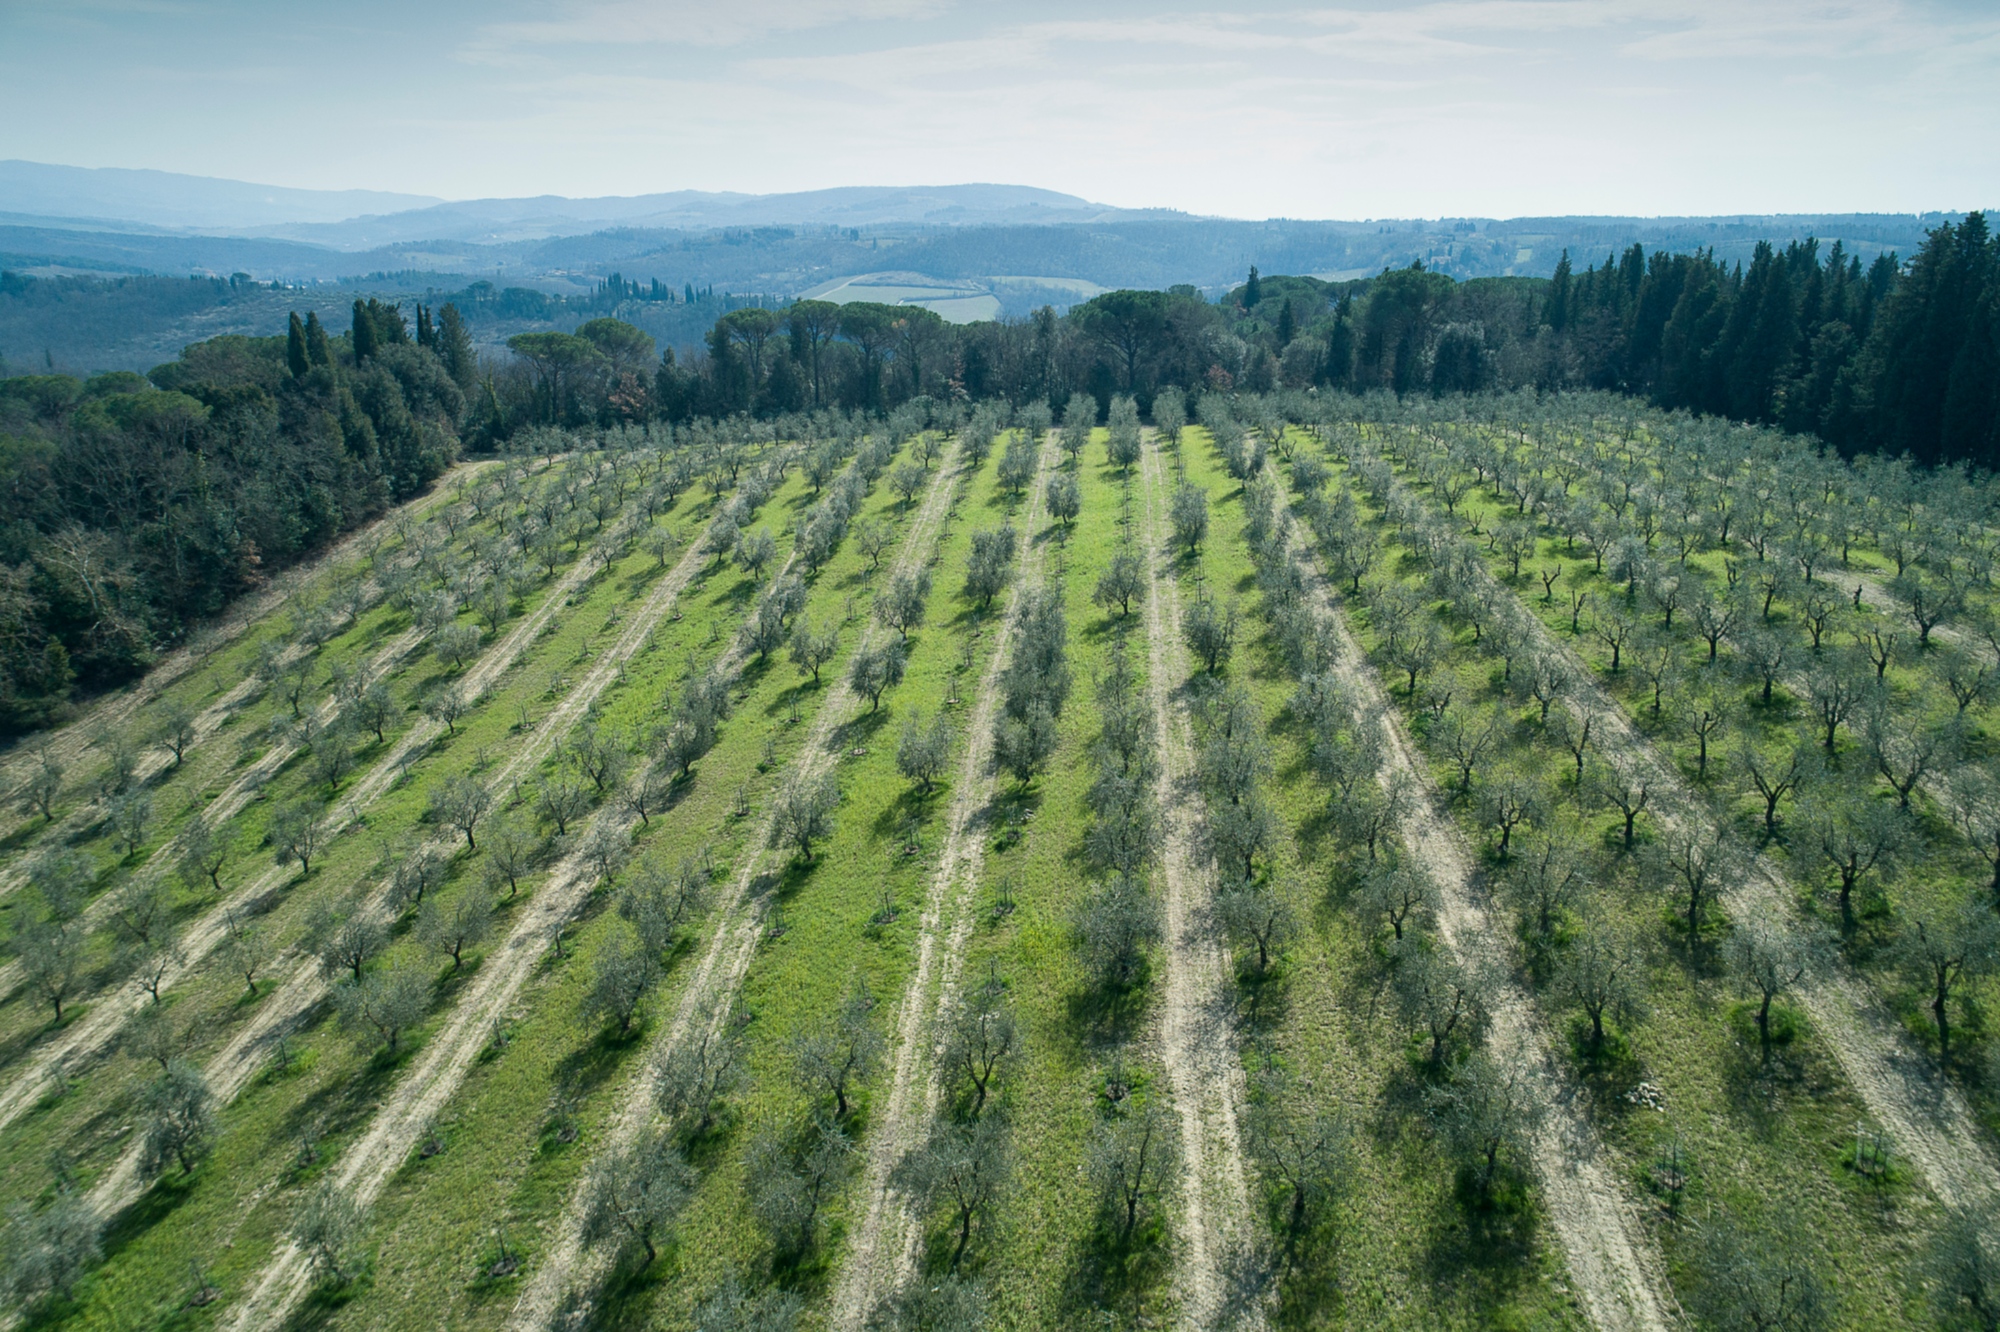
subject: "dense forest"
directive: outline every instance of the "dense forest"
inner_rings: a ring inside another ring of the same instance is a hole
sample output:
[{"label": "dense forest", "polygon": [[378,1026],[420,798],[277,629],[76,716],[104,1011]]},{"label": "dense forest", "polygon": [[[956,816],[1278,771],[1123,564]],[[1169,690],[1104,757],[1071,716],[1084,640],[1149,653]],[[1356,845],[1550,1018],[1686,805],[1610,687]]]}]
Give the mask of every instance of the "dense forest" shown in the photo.
[{"label": "dense forest", "polygon": [[373,302],[356,304],[353,329],[331,337],[315,316],[293,320],[289,338],[213,338],[144,377],[120,371],[81,381],[57,374],[0,379],[0,721],[12,729],[40,724],[64,706],[74,687],[100,688],[140,673],[159,649],[257,583],[391,505],[419,493],[456,458],[467,390],[477,385],[471,348],[454,311],[444,311],[434,330],[428,310],[419,310],[415,337],[400,310]]},{"label": "dense forest", "polygon": [[[951,414],[976,401],[1062,406],[1084,393],[1105,413],[1114,394],[1130,394],[1146,412],[1160,393],[1334,389],[1434,395],[1511,390],[1615,389],[1667,407],[1778,426],[1839,448],[1992,469],[2000,449],[2000,249],[1979,213],[1938,228],[1907,264],[1885,255],[1865,268],[1838,245],[1759,246],[1746,269],[1703,253],[1627,253],[1575,273],[1566,256],[1553,277],[1456,280],[1417,265],[1346,284],[1258,273],[1214,303],[1192,287],[1106,293],[1061,315],[1047,308],[1024,320],[954,325],[919,307],[812,301],[723,312],[693,351],[658,348],[651,334],[611,316],[510,339],[511,361],[479,360],[456,304],[416,307],[414,326],[399,306],[357,300],[350,328],[333,335],[310,313],[281,336],[211,338],[150,373],[0,378],[0,723],[14,729],[45,723],[78,688],[99,689],[141,672],[157,651],[246,589],[430,483],[466,447],[498,449],[537,426],[683,425],[701,418],[773,418],[827,408]],[[616,299],[707,304],[695,291],[632,290],[620,279]]]}]

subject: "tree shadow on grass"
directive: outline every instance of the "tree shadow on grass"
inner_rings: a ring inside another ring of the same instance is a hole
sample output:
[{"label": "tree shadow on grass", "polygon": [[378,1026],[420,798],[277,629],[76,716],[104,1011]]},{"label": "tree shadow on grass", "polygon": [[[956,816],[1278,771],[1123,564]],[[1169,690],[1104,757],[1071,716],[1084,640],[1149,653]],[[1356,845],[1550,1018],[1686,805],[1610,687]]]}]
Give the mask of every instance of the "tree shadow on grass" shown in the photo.
[{"label": "tree shadow on grass", "polygon": [[1046,1033],[1044,1039],[1069,1045],[1072,1054],[1081,1061],[1097,1050],[1108,1054],[1136,1038],[1145,1028],[1150,1012],[1152,970],[1149,963],[1142,963],[1128,986],[1094,985],[1073,992],[1064,1000],[1068,1020],[1063,1031]]},{"label": "tree shadow on grass", "polygon": [[106,1229],[102,1241],[105,1262],[113,1261],[124,1249],[147,1234],[153,1226],[168,1219],[181,1205],[192,1197],[204,1173],[200,1166],[191,1174],[183,1174],[177,1165],[170,1165],[168,1172],[146,1189],[132,1205],[116,1217]]},{"label": "tree shadow on grass", "polygon": [[648,1263],[644,1248],[634,1244],[621,1251],[617,1261],[604,1280],[586,1326],[596,1329],[640,1329],[654,1326],[653,1317],[658,1292],[675,1285],[682,1276],[680,1245],[671,1238],[658,1242],[658,1257]]},{"label": "tree shadow on grass", "polygon": [[1795,1131],[1796,1121],[1791,1111],[1801,1098],[1817,1099],[1834,1091],[1838,1085],[1837,1071],[1815,1045],[1807,1018],[1802,1012],[1781,1000],[1772,1007],[1770,1043],[1761,1043],[1755,1024],[1755,1002],[1730,1003],[1722,1017],[1734,1039],[1722,1055],[1723,1090],[1733,1110],[1767,1139]]},{"label": "tree shadow on grass", "polygon": [[875,840],[885,841],[900,835],[912,822],[927,823],[949,797],[950,783],[941,780],[927,796],[919,786],[912,784],[900,791],[873,819],[869,828]]},{"label": "tree shadow on grass", "polygon": [[1489,1310],[1510,1303],[1535,1274],[1535,1257],[1542,1228],[1541,1210],[1525,1176],[1505,1166],[1484,1193],[1464,1172],[1460,1172],[1429,1218],[1428,1237],[1419,1269],[1429,1287]]},{"label": "tree shadow on grass", "polygon": [[1227,1009],[1220,1016],[1252,1043],[1283,1028],[1292,1007],[1291,964],[1286,958],[1273,957],[1268,968],[1262,972],[1256,971],[1254,947],[1247,956],[1234,959],[1233,972],[1235,983],[1234,992],[1224,991],[1215,998],[1216,1005]]},{"label": "tree shadow on grass", "polygon": [[1128,655],[1131,650],[1129,640],[1140,627],[1144,604],[1143,596],[1133,597],[1130,611],[1121,615],[1115,606],[1104,613],[1091,618],[1078,630],[1081,640],[1088,644],[1097,645],[1108,639],[1127,643]]},{"label": "tree shadow on grass", "polygon": [[1342,1279],[1343,1238],[1337,1217],[1323,1219],[1296,1233],[1289,1228],[1289,1218],[1283,1205],[1266,1208],[1273,1249],[1267,1260],[1269,1266],[1268,1279],[1277,1294],[1272,1321],[1281,1327],[1298,1328],[1342,1325],[1346,1291]]},{"label": "tree shadow on grass", "polygon": [[1156,1311],[1165,1291],[1174,1253],[1164,1219],[1156,1214],[1137,1228],[1129,1244],[1120,1245],[1104,1226],[1098,1227],[1080,1244],[1058,1295],[1058,1325],[1069,1327],[1140,1325]]},{"label": "tree shadow on grass", "polygon": [[893,705],[873,708],[837,725],[832,732],[833,746],[842,755],[851,750],[870,746],[893,715]]}]

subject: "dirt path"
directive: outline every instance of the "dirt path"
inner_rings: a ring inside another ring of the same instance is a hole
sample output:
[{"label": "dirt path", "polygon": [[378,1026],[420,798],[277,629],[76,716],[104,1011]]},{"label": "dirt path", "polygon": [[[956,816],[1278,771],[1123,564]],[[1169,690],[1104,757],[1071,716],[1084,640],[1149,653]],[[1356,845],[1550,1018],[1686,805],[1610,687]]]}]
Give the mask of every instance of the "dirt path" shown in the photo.
[{"label": "dirt path", "polygon": [[[412,1150],[432,1119],[449,1103],[546,949],[555,930],[575,915],[597,883],[593,869],[580,849],[559,863],[527,903],[505,941],[485,956],[478,972],[442,1027],[429,1038],[415,1066],[378,1108],[363,1136],[341,1159],[334,1181],[361,1207],[371,1204]],[[651,592],[572,694],[582,696],[560,724],[538,727],[544,738],[561,736],[631,660],[706,558],[695,544]],[[308,1288],[310,1273],[303,1253],[288,1243],[278,1251],[229,1325],[241,1329],[282,1326]],[[633,821],[607,802],[586,826],[613,819],[628,828]],[[526,768],[512,763],[503,771],[502,784]]]},{"label": "dirt path", "polygon": [[[2000,1167],[1961,1094],[1892,1021],[1858,978],[1837,963],[1808,977],[1796,995],[1871,1114],[1945,1204],[1959,1207],[2000,1193]],[[1601,686],[1592,668],[1523,605],[1521,619],[1538,646],[1570,663],[1577,685],[1568,706],[1595,710],[1602,726],[1599,754],[1626,772],[1645,775],[1659,822],[1672,828],[1712,824],[1715,813],[1630,721],[1622,705]],[[1721,902],[1732,917],[1785,922],[1794,919],[1794,890],[1766,855],[1751,857],[1748,873],[1722,891]],[[1518,594],[1500,584],[1482,564],[1475,566],[1497,602],[1507,598],[1519,605]],[[1394,484],[1409,491],[1399,475]]]},{"label": "dirt path", "polygon": [[[37,752],[44,746],[68,769],[71,790],[80,783],[82,760],[91,746],[91,736],[102,730],[129,728],[137,710],[155,701],[167,689],[255,625],[272,616],[313,581],[352,557],[402,515],[418,515],[453,498],[458,486],[481,471],[501,464],[490,460],[457,465],[440,478],[431,493],[406,508],[391,511],[353,531],[322,554],[277,576],[267,587],[238,603],[216,622],[198,631],[196,641],[171,650],[140,681],[95,700],[74,720],[54,730],[16,743],[0,765],[0,803],[9,811],[0,815],[0,839],[13,835],[31,817],[16,810],[31,774],[38,764]],[[244,687],[239,684],[224,700],[238,696]],[[159,757],[153,771],[166,762]]]},{"label": "dirt path", "polygon": [[[1380,717],[1385,744],[1384,781],[1399,776],[1422,795],[1411,801],[1401,829],[1407,848],[1431,875],[1440,893],[1439,934],[1463,963],[1486,979],[1490,1052],[1500,1066],[1523,1071],[1529,1092],[1545,1112],[1530,1150],[1546,1210],[1579,1299],[1595,1327],[1664,1332],[1676,1307],[1665,1280],[1661,1253],[1624,1188],[1625,1164],[1597,1137],[1581,1089],[1555,1061],[1544,1037],[1547,1028],[1505,942],[1510,934],[1475,886],[1473,856],[1435,791],[1428,766],[1417,757],[1378,675],[1369,667],[1345,620],[1342,598],[1327,581],[1305,533],[1299,567],[1338,644],[1332,671],[1357,703],[1357,715]],[[1279,486],[1277,514],[1282,530],[1293,530],[1287,495]]]},{"label": "dirt path", "polygon": [[[1009,608],[981,681],[945,823],[945,836],[920,923],[916,963],[895,1018],[895,1056],[889,1093],[871,1135],[864,1186],[865,1209],[835,1282],[830,1322],[843,1332],[861,1332],[880,1303],[893,1298],[914,1273],[921,1231],[889,1179],[897,1163],[918,1144],[937,1101],[935,1046],[939,1018],[955,1003],[985,850],[985,819],[993,788],[993,733],[1000,705],[999,685],[1027,591],[1040,575],[1044,550],[1034,537],[1042,518],[1043,494],[1058,453],[1050,436],[1041,449],[1024,525],[1026,545]],[[950,929],[942,933],[949,912]]]},{"label": "dirt path", "polygon": [[[106,998],[36,1051],[31,1064],[0,1092],[0,1128],[4,1128],[34,1103],[59,1068],[74,1076],[83,1061],[109,1049],[125,1022],[151,998],[138,990],[122,988],[117,996]],[[575,589],[591,577],[588,562],[580,559],[556,584],[542,602],[469,668],[458,683],[469,703],[479,700],[510,669]],[[273,866],[242,886],[185,931],[180,939],[182,961],[169,972],[163,990],[200,965],[227,937],[234,913],[253,913],[292,878],[290,868]],[[398,778],[407,759],[432,744],[440,725],[427,718],[416,721],[368,771],[355,781],[327,813],[329,839],[353,824],[358,815]],[[254,1033],[261,1040],[272,1022],[288,1022],[297,1015],[285,1001],[285,994],[298,987],[289,983],[259,1006],[258,1015],[232,1048]],[[526,748],[546,752],[550,725],[558,714],[552,714]],[[505,771],[510,776],[524,770],[510,764]],[[312,968],[295,965],[293,977]],[[692,547],[682,564],[697,557]],[[244,801],[255,788],[245,785]],[[227,1099],[211,1077],[211,1086]]]},{"label": "dirt path", "polygon": [[[743,853],[743,864],[718,904],[718,924],[666,1027],[648,1050],[644,1065],[606,1129],[598,1152],[614,1150],[635,1140],[654,1116],[657,1079],[664,1062],[700,1028],[704,1036],[719,1028],[751,962],[779,875],[759,873],[773,824],[769,814],[760,820]],[[559,1224],[554,1244],[540,1262],[512,1312],[509,1327],[539,1329],[550,1327],[566,1295],[575,1298],[578,1309],[586,1311],[608,1267],[607,1254],[587,1250],[581,1239],[580,1209],[583,1181],[580,1177]],[[888,578],[912,572],[929,559],[963,470],[955,460],[939,468],[903,538]],[[827,743],[856,700],[843,673],[823,698],[791,771],[807,779],[831,770],[838,758]],[[885,630],[870,620],[855,650],[870,646]]]},{"label": "dirt path", "polygon": [[1179,1238],[1181,1253],[1173,1274],[1181,1327],[1262,1326],[1261,1297],[1243,1292],[1235,1275],[1253,1270],[1256,1245],[1238,1118],[1246,1093],[1228,992],[1228,959],[1214,938],[1211,867],[1198,856],[1191,728],[1179,695],[1190,674],[1181,635],[1181,600],[1171,543],[1165,532],[1166,480],[1157,437],[1148,437],[1142,456],[1143,514],[1140,541],[1149,579],[1145,610],[1149,651],[1148,690],[1155,718],[1167,951],[1157,1042],[1180,1120],[1183,1163]]}]

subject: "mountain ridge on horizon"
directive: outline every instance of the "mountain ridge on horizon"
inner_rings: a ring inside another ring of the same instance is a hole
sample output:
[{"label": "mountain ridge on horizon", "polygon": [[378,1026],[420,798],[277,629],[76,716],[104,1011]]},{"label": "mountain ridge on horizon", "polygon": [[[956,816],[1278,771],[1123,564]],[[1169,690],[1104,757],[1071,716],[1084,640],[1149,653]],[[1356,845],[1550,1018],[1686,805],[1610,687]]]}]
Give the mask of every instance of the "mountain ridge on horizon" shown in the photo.
[{"label": "mountain ridge on horizon", "polygon": [[228,234],[254,239],[281,239],[356,251],[409,240],[518,241],[576,234],[609,226],[698,230],[745,226],[980,225],[1180,218],[1191,215],[1169,209],[1125,209],[1034,186],[979,182],[944,185],[854,185],[763,194],[690,189],[581,198],[549,193],[456,200],[367,190],[309,190],[147,169],[77,167],[0,159],[0,212],[50,225],[95,229],[112,222],[190,234]]},{"label": "mountain ridge on horizon", "polygon": [[1948,210],[1916,210],[1908,213],[1538,214],[1501,219],[1470,215],[1436,218],[1227,218],[1167,208],[1125,208],[1035,186],[985,182],[944,185],[853,185],[768,193],[687,189],[620,195],[570,196],[550,193],[460,199],[382,191],[303,189],[144,168],[90,168],[0,158],[0,212],[12,224],[63,230],[117,230],[293,242],[340,251],[361,251],[415,241],[446,241],[490,244],[544,240],[616,229],[696,231],[768,226],[847,227],[915,226],[942,227],[1166,221],[1397,227],[1428,223],[1503,221],[1517,229],[1543,223],[1670,225],[1748,223],[1836,216],[1895,224],[1958,215]]}]

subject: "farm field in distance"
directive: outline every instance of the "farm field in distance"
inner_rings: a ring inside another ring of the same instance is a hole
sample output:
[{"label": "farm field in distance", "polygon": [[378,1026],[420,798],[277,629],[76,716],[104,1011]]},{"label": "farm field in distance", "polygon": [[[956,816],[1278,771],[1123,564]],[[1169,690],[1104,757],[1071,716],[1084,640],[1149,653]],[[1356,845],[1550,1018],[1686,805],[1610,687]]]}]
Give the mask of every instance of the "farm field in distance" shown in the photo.
[{"label": "farm field in distance", "polygon": [[1161,391],[1153,403],[909,403],[889,413],[516,434],[240,608],[142,680],[0,757],[0,1166],[11,1326],[81,1329],[1815,1328],[1993,1327],[2000,1280],[1981,1247],[2000,1219],[2000,754],[1989,725],[2000,694],[2000,494],[1986,476],[1820,452],[1797,438],[1585,393],[1445,398]]}]

